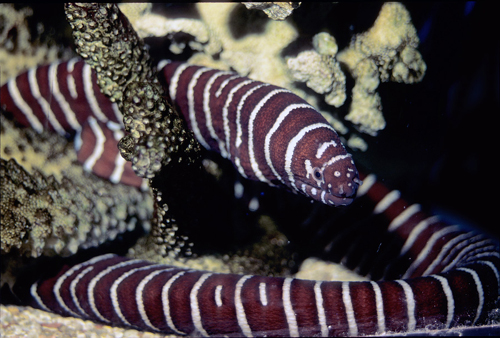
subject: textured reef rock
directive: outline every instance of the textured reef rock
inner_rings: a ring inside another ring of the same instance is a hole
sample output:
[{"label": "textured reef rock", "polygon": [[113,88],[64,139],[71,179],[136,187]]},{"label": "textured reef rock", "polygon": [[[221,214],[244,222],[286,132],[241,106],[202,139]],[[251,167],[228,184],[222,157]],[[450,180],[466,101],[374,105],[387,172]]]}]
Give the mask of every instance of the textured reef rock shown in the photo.
[{"label": "textured reef rock", "polygon": [[293,11],[295,9],[300,6],[301,2],[242,2],[248,9],[258,9],[264,11],[268,16],[270,18],[274,20],[285,20]]},{"label": "textured reef rock", "polygon": [[175,158],[190,158],[190,153],[196,154],[199,150],[199,144],[186,129],[179,116],[165,100],[163,91],[153,70],[147,47],[115,4],[67,4],[65,8],[68,21],[73,29],[73,34],[77,47],[77,51],[97,72],[98,82],[102,92],[116,102],[124,117],[125,130],[129,133],[120,142],[119,146],[123,157],[132,162],[134,171],[141,177],[152,178],[160,169],[162,164],[167,165],[175,154],[184,154]]},{"label": "textured reef rock", "polygon": [[106,241],[115,239],[118,235],[141,226],[148,230],[153,211],[151,194],[123,185],[116,185],[85,172],[77,162],[73,148],[64,137],[54,134],[45,133],[39,134],[30,129],[18,130],[2,114],[1,119],[1,163],[0,172],[1,188],[0,211],[2,216],[1,227],[2,280],[2,284],[10,279],[10,274],[4,272],[14,265],[20,265],[24,258],[47,256],[69,256],[81,249],[98,246]]}]

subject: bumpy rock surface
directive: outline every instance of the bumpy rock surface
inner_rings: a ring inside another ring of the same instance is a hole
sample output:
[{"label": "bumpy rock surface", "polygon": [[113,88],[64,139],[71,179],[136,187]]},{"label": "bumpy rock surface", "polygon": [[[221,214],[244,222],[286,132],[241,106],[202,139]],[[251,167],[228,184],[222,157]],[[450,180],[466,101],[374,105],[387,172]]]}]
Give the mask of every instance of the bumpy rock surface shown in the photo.
[{"label": "bumpy rock surface", "polygon": [[132,162],[134,171],[141,177],[152,178],[160,170],[162,163],[168,165],[177,154],[183,154],[184,159],[196,156],[200,146],[192,135],[185,127],[181,118],[165,100],[163,90],[151,65],[148,49],[116,4],[65,4],[66,16],[72,28],[77,51],[97,72],[98,82],[102,92],[116,102],[124,117],[125,130],[130,133],[122,139],[119,146],[123,157]]},{"label": "bumpy rock surface", "polygon": [[298,8],[302,2],[244,2],[243,4],[249,9],[259,9],[264,11],[268,16],[270,18],[274,20],[284,20],[292,13],[294,9]]},{"label": "bumpy rock surface", "polygon": [[148,226],[152,213],[152,199],[149,192],[141,192],[135,188],[122,185],[116,185],[83,171],[82,167],[76,163],[76,155],[64,137],[54,134],[44,133],[40,135],[30,129],[22,130],[15,129],[10,121],[1,114],[1,161],[0,172],[1,188],[0,211],[2,216],[1,225],[1,254],[7,254],[15,249],[14,254],[30,257],[37,257],[43,254],[67,256],[73,254],[79,249],[96,246],[128,230],[132,230],[139,223]]}]

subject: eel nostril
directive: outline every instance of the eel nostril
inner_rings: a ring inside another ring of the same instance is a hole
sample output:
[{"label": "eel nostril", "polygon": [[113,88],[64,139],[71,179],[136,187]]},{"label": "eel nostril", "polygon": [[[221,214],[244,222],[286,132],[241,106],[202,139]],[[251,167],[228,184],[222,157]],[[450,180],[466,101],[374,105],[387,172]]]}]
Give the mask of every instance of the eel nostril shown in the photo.
[{"label": "eel nostril", "polygon": [[362,185],[363,181],[357,177],[356,176],[353,180],[354,183],[358,185],[358,187]]}]

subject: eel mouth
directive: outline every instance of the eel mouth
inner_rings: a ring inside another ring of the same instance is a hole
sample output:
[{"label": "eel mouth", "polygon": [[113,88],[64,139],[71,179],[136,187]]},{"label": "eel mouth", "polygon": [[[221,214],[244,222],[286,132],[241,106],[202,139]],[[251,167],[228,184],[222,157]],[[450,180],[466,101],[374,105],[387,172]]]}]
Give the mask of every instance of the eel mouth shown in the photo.
[{"label": "eel mouth", "polygon": [[343,205],[341,206],[346,206],[352,203],[354,199],[353,197],[340,197],[332,194],[326,193],[324,199],[325,201],[322,200],[325,204],[338,206]]},{"label": "eel mouth", "polygon": [[348,205],[352,203],[356,194],[356,188],[349,196],[345,193],[335,194],[330,192],[311,185],[305,182],[301,182],[300,186],[303,193],[307,196],[313,199],[321,202],[328,205],[333,206],[344,206]]}]

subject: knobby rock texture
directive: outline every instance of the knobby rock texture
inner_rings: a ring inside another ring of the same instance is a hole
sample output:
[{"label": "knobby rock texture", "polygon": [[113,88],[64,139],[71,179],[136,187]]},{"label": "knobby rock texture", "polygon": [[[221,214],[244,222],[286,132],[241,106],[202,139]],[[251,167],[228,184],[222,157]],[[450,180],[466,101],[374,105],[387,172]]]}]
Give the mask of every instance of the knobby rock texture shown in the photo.
[{"label": "knobby rock texture", "polygon": [[120,142],[119,146],[122,156],[127,160],[132,161],[134,171],[141,177],[152,178],[160,169],[162,165],[169,164],[174,157],[179,161],[187,158],[189,163],[196,161],[199,145],[192,135],[185,127],[183,121],[165,99],[163,90],[153,69],[147,47],[134,30],[128,20],[120,11],[116,4],[94,4],[90,3],[78,4],[69,3],[65,5],[67,19],[73,30],[73,36],[77,47],[77,51],[97,73],[99,86],[102,92],[116,102],[124,117],[124,123],[127,134]]}]

